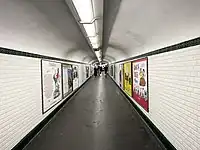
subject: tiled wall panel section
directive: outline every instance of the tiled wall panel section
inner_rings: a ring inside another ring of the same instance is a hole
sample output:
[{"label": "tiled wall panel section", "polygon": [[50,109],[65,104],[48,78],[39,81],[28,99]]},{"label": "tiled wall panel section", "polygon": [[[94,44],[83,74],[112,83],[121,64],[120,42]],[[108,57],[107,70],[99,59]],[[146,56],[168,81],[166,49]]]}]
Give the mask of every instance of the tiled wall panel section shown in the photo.
[{"label": "tiled wall panel section", "polygon": [[80,85],[85,82],[86,78],[85,67],[86,66],[82,64],[80,65],[79,66],[79,73],[78,71],[79,79],[79,85]]},{"label": "tiled wall panel section", "polygon": [[197,46],[181,50],[169,52],[156,55],[149,57],[149,81],[150,111],[149,116],[153,122],[162,132],[169,140],[178,150],[200,150],[200,47]]},{"label": "tiled wall panel section", "polygon": [[119,83],[120,80],[120,78],[119,74],[120,70],[119,65],[121,64],[115,64],[115,70],[114,71],[115,75],[115,79],[118,85],[120,85],[120,81]]},{"label": "tiled wall panel section", "polygon": [[5,55],[0,54],[0,84],[1,82],[0,91],[1,96],[0,99],[0,146],[2,150],[9,149],[11,148],[25,136],[27,132],[29,132],[34,126],[41,118],[40,99],[41,101],[40,94],[40,64],[38,59],[35,59],[20,57]]},{"label": "tiled wall panel section", "polygon": [[9,150],[12,148],[26,135],[40,122],[50,113],[53,109],[52,109],[44,115],[42,115],[41,85],[40,60],[38,59],[23,57],[1,54],[0,55],[0,150]]}]

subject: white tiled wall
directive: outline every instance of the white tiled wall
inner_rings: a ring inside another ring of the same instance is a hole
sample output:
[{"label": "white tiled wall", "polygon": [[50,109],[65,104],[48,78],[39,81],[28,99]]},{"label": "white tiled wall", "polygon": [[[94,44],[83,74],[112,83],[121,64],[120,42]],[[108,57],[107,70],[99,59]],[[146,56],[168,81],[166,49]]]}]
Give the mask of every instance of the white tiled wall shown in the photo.
[{"label": "white tiled wall", "polygon": [[39,123],[52,111],[56,108],[56,106],[42,116],[42,111],[41,88],[41,76],[40,59],[36,59],[32,58],[16,56],[10,55],[0,54],[0,150],[9,150],[12,148],[26,135]]},{"label": "white tiled wall", "polygon": [[79,84],[83,84],[81,83],[85,82],[86,76],[85,69],[85,65],[79,65],[79,74],[78,72],[79,76]]},{"label": "white tiled wall", "polygon": [[196,150],[200,150],[200,46],[185,49],[161,54],[149,57],[149,71],[150,113],[150,117],[155,124],[163,133],[177,149],[190,150],[188,149]]},{"label": "white tiled wall", "polygon": [[184,49],[160,54],[148,57],[149,61],[149,66],[148,64],[149,72],[149,105],[150,111],[151,112],[147,113],[136,103],[141,109],[150,119],[166,137],[174,146],[178,150],[200,150],[200,46],[193,47]]}]

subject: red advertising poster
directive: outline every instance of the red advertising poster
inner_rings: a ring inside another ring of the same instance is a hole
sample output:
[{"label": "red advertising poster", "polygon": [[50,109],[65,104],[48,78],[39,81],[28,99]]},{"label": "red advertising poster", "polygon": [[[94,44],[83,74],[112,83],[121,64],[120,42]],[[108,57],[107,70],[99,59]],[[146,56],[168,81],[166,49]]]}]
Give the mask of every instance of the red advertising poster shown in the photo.
[{"label": "red advertising poster", "polygon": [[148,64],[148,60],[147,58],[143,58],[143,59],[136,60],[132,62],[133,70],[133,99],[142,107],[148,112],[149,112],[149,107],[148,90],[148,69],[147,71]]}]

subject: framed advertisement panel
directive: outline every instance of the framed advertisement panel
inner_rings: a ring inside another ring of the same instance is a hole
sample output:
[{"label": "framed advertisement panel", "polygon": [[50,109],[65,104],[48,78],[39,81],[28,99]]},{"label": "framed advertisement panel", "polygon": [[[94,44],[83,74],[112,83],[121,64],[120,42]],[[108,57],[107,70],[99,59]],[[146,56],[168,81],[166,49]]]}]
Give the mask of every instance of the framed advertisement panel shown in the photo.
[{"label": "framed advertisement panel", "polygon": [[90,72],[89,73],[90,69],[89,71],[89,66],[85,66],[86,74],[86,80],[89,76]]},{"label": "framed advertisement panel", "polygon": [[91,77],[94,73],[94,68],[91,64],[90,66],[90,75]]},{"label": "framed advertisement panel", "polygon": [[61,69],[61,63],[51,61],[47,60],[41,60],[41,69],[42,93],[42,112],[43,114],[49,110],[53,107],[59,102],[62,100],[62,94]]},{"label": "framed advertisement panel", "polygon": [[114,64],[113,74],[113,78],[116,79],[116,73],[115,75],[116,69],[116,64]]},{"label": "framed advertisement panel", "polygon": [[149,112],[149,105],[148,88],[148,58],[141,58],[143,59],[136,60],[132,62],[133,70],[133,99],[142,107],[148,112]]},{"label": "framed advertisement panel", "polygon": [[122,89],[123,89],[123,64],[120,64],[119,67],[120,68],[119,75],[119,84]]},{"label": "framed advertisement panel", "polygon": [[114,67],[112,64],[111,67],[110,73],[113,78]]},{"label": "framed advertisement panel", "polygon": [[78,73],[79,69],[78,65],[73,65],[73,90],[74,90],[79,87],[79,71]]},{"label": "framed advertisement panel", "polygon": [[73,91],[73,78],[72,65],[66,64],[62,64],[62,75],[63,79],[62,77],[63,92],[63,98],[64,98]]},{"label": "framed advertisement panel", "polygon": [[132,69],[131,64],[133,63],[129,62],[126,62],[128,63],[125,63],[123,67],[124,77],[123,84],[124,82],[124,91],[130,96],[132,96]]}]

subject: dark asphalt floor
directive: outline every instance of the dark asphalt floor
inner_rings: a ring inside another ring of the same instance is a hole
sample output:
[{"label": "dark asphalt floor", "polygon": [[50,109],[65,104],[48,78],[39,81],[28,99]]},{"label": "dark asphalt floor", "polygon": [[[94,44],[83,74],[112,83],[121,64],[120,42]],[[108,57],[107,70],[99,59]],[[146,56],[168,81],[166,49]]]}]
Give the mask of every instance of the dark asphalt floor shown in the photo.
[{"label": "dark asphalt floor", "polygon": [[100,77],[94,78],[93,76],[83,87],[64,107],[51,121],[23,150],[160,150],[164,149],[163,147],[156,139],[138,115],[125,97],[118,88],[109,77]]}]

